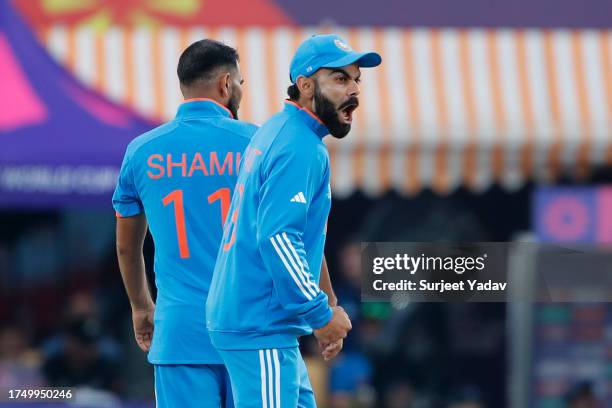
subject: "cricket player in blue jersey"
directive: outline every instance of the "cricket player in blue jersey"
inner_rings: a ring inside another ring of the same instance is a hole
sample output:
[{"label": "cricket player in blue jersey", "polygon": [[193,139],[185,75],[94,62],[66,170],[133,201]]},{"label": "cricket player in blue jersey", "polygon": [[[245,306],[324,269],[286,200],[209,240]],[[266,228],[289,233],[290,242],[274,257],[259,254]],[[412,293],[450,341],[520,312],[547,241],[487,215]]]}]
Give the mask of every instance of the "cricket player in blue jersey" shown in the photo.
[{"label": "cricket player in blue jersey", "polygon": [[[201,40],[189,46],[180,57],[177,71],[184,100],[173,120],[136,138],[127,148],[113,200],[117,216],[117,250],[121,274],[130,300],[136,341],[143,351],[148,351],[148,359],[154,366],[157,407],[233,407],[229,378],[220,356],[211,344],[205,325],[205,303],[222,234],[222,227],[227,214],[242,154],[257,126],[236,120],[242,93],[242,82],[237,53],[233,48],[212,40]],[[154,305],[147,285],[142,249],[148,223],[155,245],[154,267],[157,298]]]},{"label": "cricket player in blue jersey", "polygon": [[318,35],[310,38],[300,45],[291,61],[289,97],[284,109],[264,124],[253,137],[247,148],[230,208],[207,302],[207,323],[211,339],[227,367],[232,383],[236,408],[277,408],[312,407],[316,405],[304,363],[298,348],[298,337],[313,332],[322,346],[324,357],[330,358],[341,349],[341,342],[351,327],[350,320],[342,308],[331,305],[319,282],[325,240],[326,224],[331,202],[329,156],[322,139],[328,134],[338,138],[346,136],[350,130],[354,111],[359,104],[360,68],[378,66],[381,62],[380,54],[372,52],[362,53],[354,51],[343,39],[335,35]]}]

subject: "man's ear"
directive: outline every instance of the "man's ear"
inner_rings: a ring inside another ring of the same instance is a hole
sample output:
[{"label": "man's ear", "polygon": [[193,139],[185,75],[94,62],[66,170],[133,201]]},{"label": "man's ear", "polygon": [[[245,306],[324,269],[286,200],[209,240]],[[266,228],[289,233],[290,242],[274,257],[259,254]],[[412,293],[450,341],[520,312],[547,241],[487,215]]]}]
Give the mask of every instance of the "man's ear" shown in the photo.
[{"label": "man's ear", "polygon": [[225,72],[219,76],[218,82],[217,86],[219,94],[222,98],[226,98],[229,97],[230,91],[230,74],[229,72]]},{"label": "man's ear", "polygon": [[301,76],[297,79],[296,83],[301,95],[309,99],[313,97],[314,95],[314,79],[307,77]]}]

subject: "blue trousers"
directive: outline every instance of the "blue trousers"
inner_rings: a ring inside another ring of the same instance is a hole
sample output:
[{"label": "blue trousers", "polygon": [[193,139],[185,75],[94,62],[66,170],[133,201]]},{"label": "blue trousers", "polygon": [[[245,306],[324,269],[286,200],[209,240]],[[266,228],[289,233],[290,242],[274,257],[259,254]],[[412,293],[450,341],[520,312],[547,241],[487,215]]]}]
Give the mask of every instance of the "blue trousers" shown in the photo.
[{"label": "blue trousers", "polygon": [[155,391],[157,408],[234,408],[230,382],[227,371],[222,364],[204,365],[165,365],[155,365],[154,371],[155,375]]},{"label": "blue trousers", "polygon": [[306,368],[298,347],[291,348],[256,350],[218,350],[226,366],[231,380],[235,408],[316,408],[316,403]]}]

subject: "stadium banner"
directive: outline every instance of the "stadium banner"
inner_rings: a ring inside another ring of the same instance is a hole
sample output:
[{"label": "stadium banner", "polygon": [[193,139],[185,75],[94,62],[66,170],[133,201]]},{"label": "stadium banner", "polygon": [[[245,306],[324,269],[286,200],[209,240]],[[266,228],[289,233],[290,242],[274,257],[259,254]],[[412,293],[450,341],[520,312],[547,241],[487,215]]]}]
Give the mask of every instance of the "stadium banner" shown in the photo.
[{"label": "stadium banner", "polygon": [[[479,193],[496,183],[513,192],[530,181],[551,182],[563,176],[585,178],[592,169],[612,163],[612,32],[608,29],[532,29],[335,27],[336,31],[360,49],[377,49],[384,57],[380,70],[363,71],[363,92],[350,136],[341,141],[325,138],[330,152],[333,196],[343,199],[359,189],[370,196],[379,196],[391,189],[410,196],[428,188],[444,195],[462,186]],[[0,151],[0,206],[59,206],[90,203],[106,206],[110,197],[109,168],[118,169],[127,142],[160,122],[172,118],[181,100],[175,66],[181,51],[191,42],[208,36],[237,47],[241,55],[241,69],[246,80],[239,118],[260,124],[281,107],[288,83],[287,71],[293,50],[305,38],[313,33],[331,31],[332,27],[242,26],[111,26],[100,28],[71,23],[39,26],[42,48],[8,2],[2,2],[0,49],[2,76],[10,79],[0,118],[3,147]],[[67,73],[48,57],[48,52],[67,69]]]},{"label": "stadium banner", "polygon": [[154,124],[138,116],[128,109],[108,100],[80,83],[53,60],[35,38],[31,31],[5,2],[0,2],[0,76],[3,82],[3,95],[0,111],[0,208],[58,208],[90,206],[105,207],[112,211],[111,198],[126,146],[136,136],[152,128]]},{"label": "stadium banner", "polygon": [[157,0],[92,0],[85,2],[78,0],[49,1],[45,0],[12,0],[32,25],[54,24],[87,25],[93,27],[105,27],[112,24],[141,25],[171,24],[176,26],[217,24],[274,26],[283,25],[314,25],[332,22],[345,25],[465,27],[471,26],[488,27],[529,27],[608,28],[610,24],[609,17],[612,13],[612,4],[606,0],[590,0],[586,3],[573,0],[555,0],[554,5],[548,0],[515,0],[511,1],[495,0],[437,0],[426,2],[414,0],[352,0],[349,8],[345,2],[330,2],[326,0],[313,0],[306,2],[290,0],[232,0],[232,9],[241,11],[237,13],[228,12],[226,0],[176,0],[165,2]]},{"label": "stadium banner", "polygon": [[612,163],[612,30],[535,29],[320,27],[252,27],[218,26],[176,27],[167,26],[127,28],[115,26],[105,30],[55,25],[40,30],[40,38],[52,55],[86,85],[148,117],[163,121],[173,118],[181,101],[175,65],[182,50],[196,40],[208,37],[221,40],[237,48],[245,81],[239,115],[241,119],[261,124],[281,108],[289,84],[288,69],[293,52],[302,40],[317,32],[337,32],[357,49],[376,49],[384,60],[378,70],[363,70],[360,102],[350,135],[342,140],[326,139],[330,152],[333,194],[341,198],[360,190],[371,196],[378,196],[392,189],[408,196],[429,188],[439,193],[449,193],[462,186],[479,193],[496,183],[512,192],[530,181],[551,182],[562,177],[585,178],[593,168]]},{"label": "stadium banner", "polygon": [[[610,302],[599,302],[600,298],[596,295],[581,301],[534,304],[531,318],[526,320],[531,324],[531,329],[527,336],[530,343],[530,349],[524,352],[531,357],[529,371],[524,384],[528,384],[530,407],[559,407],[566,406],[568,394],[583,387],[592,387],[594,392],[606,407],[612,406],[612,308]],[[532,216],[533,229],[539,242],[545,242],[549,245],[575,245],[596,247],[603,252],[611,253],[612,233],[612,186],[588,187],[557,187],[551,186],[538,188],[533,195]],[[571,297],[588,295],[595,292],[583,292],[581,281],[576,286],[568,288],[567,295]],[[596,271],[603,275],[610,274],[612,264],[608,261],[600,264]],[[589,276],[589,271],[577,264],[574,271],[579,280]],[[600,290],[610,292],[612,285],[602,283]],[[529,268],[529,264],[522,267]]]},{"label": "stadium banner", "polygon": [[541,187],[535,192],[532,218],[539,241],[544,242],[560,242],[612,244],[612,186],[596,188],[590,187]]}]

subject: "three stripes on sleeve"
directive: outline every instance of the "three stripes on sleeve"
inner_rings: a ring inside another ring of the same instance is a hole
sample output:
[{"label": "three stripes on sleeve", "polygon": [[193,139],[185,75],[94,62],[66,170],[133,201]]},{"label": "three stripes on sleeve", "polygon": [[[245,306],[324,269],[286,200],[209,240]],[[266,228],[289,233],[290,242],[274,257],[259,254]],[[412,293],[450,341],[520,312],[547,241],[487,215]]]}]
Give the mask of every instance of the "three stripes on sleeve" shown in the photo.
[{"label": "three stripes on sleeve", "polygon": [[270,240],[277,254],[288,271],[294,281],[304,296],[309,300],[313,300],[320,291],[317,285],[313,282],[312,282],[310,274],[306,272],[302,261],[290,240],[285,232],[283,232],[270,237]]}]

